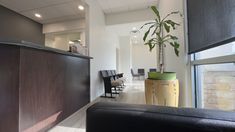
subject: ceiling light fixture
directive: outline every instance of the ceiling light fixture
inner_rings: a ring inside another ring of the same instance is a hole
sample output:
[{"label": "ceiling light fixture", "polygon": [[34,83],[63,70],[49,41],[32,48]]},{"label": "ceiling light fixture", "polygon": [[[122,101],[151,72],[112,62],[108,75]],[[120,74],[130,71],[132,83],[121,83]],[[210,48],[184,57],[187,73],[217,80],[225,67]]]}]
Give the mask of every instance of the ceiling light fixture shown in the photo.
[{"label": "ceiling light fixture", "polygon": [[84,6],[80,5],[78,7],[79,10],[84,10]]},{"label": "ceiling light fixture", "polygon": [[137,30],[137,28],[135,27],[133,27],[132,30],[133,31]]},{"label": "ceiling light fixture", "polygon": [[35,17],[40,18],[41,18],[41,15],[37,13],[35,13]]},{"label": "ceiling light fixture", "polygon": [[74,42],[73,41],[69,41],[69,44],[74,44]]},{"label": "ceiling light fixture", "polygon": [[140,33],[140,31],[136,28],[138,27],[132,27],[132,30],[130,31],[131,43],[134,44],[141,44]]}]

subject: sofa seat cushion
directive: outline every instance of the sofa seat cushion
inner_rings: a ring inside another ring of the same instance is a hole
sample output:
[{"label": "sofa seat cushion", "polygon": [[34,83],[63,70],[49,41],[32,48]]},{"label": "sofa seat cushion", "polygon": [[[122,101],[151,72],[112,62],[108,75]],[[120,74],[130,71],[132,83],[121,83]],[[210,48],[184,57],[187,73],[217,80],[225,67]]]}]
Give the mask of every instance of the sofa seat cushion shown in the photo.
[{"label": "sofa seat cushion", "polygon": [[114,88],[115,87],[122,85],[122,81],[120,80],[113,80],[112,82],[111,80],[111,84]]},{"label": "sofa seat cushion", "polygon": [[117,79],[122,81],[122,83],[126,82],[126,78],[124,77],[119,78]]}]

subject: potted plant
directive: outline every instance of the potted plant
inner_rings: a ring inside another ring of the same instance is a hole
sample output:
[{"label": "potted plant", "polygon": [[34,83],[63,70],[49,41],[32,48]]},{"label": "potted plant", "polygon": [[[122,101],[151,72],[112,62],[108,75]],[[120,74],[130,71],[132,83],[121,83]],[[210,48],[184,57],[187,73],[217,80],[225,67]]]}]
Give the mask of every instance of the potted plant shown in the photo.
[{"label": "potted plant", "polygon": [[158,61],[157,69],[160,72],[150,72],[148,73],[148,77],[149,79],[166,80],[172,80],[176,79],[176,73],[174,72],[166,72],[164,71],[165,67],[164,62],[164,48],[168,45],[172,46],[177,57],[178,55],[179,57],[179,49],[180,45],[178,42],[178,37],[175,36],[171,34],[172,31],[176,29],[177,26],[179,26],[181,25],[177,23],[170,19],[169,18],[170,16],[179,14],[181,18],[182,16],[182,15],[179,11],[175,12],[172,12],[168,14],[164,17],[161,17],[159,12],[156,6],[151,6],[152,11],[153,11],[156,16],[156,17],[155,21],[144,24],[141,28],[141,29],[146,26],[148,26],[148,28],[147,32],[145,32],[143,39],[145,43],[145,45],[148,45],[151,52],[156,46],[158,49],[158,54],[157,63]]}]

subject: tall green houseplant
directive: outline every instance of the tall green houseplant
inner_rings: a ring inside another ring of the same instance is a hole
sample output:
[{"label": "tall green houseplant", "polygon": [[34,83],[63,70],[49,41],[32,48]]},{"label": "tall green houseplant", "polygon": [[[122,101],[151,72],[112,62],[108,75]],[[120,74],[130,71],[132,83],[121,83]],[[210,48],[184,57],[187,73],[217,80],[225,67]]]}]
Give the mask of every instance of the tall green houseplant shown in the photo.
[{"label": "tall green houseplant", "polygon": [[175,36],[171,34],[171,31],[175,30],[177,26],[179,26],[181,25],[177,23],[170,19],[169,18],[170,16],[179,14],[181,18],[182,16],[182,15],[179,11],[175,12],[172,12],[168,14],[164,17],[162,18],[156,6],[151,6],[152,11],[155,13],[156,17],[155,21],[144,24],[141,28],[141,29],[146,26],[148,26],[148,28],[147,32],[145,32],[143,39],[145,43],[145,45],[148,45],[151,52],[153,50],[156,45],[158,48],[158,60],[157,58],[158,64],[158,68],[161,74],[163,75],[165,66],[164,65],[164,49],[168,44],[172,46],[177,57],[178,55],[179,57],[179,49],[180,45],[178,42],[178,37]]}]

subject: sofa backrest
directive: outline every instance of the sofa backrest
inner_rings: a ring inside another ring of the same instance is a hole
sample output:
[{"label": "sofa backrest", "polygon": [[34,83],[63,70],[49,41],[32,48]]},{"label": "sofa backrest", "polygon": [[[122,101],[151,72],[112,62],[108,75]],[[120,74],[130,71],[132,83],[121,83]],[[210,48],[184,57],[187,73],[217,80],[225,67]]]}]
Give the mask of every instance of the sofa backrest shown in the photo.
[{"label": "sofa backrest", "polygon": [[176,108],[159,106],[139,105],[118,104],[114,103],[97,103],[87,109],[87,132],[235,132],[235,112],[227,112],[211,110],[200,109],[186,108]]}]

